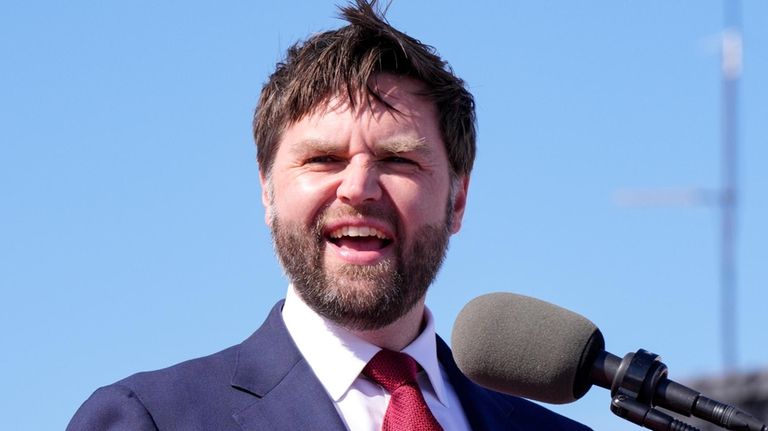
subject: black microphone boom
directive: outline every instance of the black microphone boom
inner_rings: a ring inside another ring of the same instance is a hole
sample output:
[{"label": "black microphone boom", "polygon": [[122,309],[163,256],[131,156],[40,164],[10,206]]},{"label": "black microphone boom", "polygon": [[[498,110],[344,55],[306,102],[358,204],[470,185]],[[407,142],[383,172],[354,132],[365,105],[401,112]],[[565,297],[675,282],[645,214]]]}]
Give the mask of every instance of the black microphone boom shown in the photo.
[{"label": "black microphone boom", "polygon": [[[729,430],[758,431],[767,431],[768,427],[752,416],[732,406],[707,398],[694,390],[667,378],[667,367],[660,360],[659,356],[640,348],[637,352],[628,354],[622,359],[608,352],[600,352],[591,369],[591,377],[594,384],[611,390],[612,400],[611,410],[618,415],[641,425],[646,425],[631,416],[641,416],[640,420],[657,420],[650,417],[641,418],[643,414],[648,414],[655,405],[686,416],[694,416]],[[630,400],[638,400],[641,405],[633,405]]]},{"label": "black microphone boom", "polygon": [[476,298],[466,305],[457,318],[452,332],[452,346],[455,360],[463,373],[478,384],[500,392],[550,403],[564,403],[573,401],[584,395],[593,384],[611,390],[611,409],[615,414],[649,429],[691,431],[696,429],[656,409],[660,407],[687,416],[694,416],[730,430],[753,431],[768,431],[768,427],[755,418],[731,406],[706,398],[696,391],[667,378],[667,368],[660,360],[659,356],[641,349],[620,358],[604,350],[604,339],[598,328],[586,318],[563,308],[531,297],[509,293],[492,293]]}]

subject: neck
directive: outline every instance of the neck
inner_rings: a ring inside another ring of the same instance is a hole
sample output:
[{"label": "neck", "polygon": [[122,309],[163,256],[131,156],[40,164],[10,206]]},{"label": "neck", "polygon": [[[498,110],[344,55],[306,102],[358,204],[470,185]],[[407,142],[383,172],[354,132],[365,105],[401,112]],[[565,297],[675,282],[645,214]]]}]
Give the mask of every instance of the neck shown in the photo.
[{"label": "neck", "polygon": [[356,330],[350,331],[360,338],[374,345],[391,350],[400,351],[417,338],[422,329],[424,318],[424,298],[422,298],[414,307],[398,320],[382,328],[373,330],[359,331]]}]

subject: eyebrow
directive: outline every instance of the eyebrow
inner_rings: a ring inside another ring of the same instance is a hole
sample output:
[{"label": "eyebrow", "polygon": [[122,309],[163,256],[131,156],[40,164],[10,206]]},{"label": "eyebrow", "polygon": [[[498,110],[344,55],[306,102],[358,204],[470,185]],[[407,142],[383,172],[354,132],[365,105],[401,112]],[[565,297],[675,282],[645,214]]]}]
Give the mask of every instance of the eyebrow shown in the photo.
[{"label": "eyebrow", "polygon": [[338,151],[339,145],[333,142],[320,139],[306,139],[298,142],[290,148],[294,154],[301,154],[309,152],[313,152],[327,154],[331,154]]},{"label": "eyebrow", "polygon": [[[426,142],[426,137],[415,139],[408,137],[395,137],[391,139],[379,142],[375,146],[374,150],[378,155],[383,153],[390,154],[417,153],[428,155],[433,152]],[[301,154],[311,152],[326,154],[332,154],[337,152],[345,146],[334,142],[321,139],[306,139],[293,146],[292,151],[294,153]]]},{"label": "eyebrow", "polygon": [[422,137],[417,139],[407,138],[396,138],[379,143],[376,148],[378,152],[383,152],[392,154],[411,153],[421,153],[427,155],[431,153],[432,151],[426,143],[426,138]]}]

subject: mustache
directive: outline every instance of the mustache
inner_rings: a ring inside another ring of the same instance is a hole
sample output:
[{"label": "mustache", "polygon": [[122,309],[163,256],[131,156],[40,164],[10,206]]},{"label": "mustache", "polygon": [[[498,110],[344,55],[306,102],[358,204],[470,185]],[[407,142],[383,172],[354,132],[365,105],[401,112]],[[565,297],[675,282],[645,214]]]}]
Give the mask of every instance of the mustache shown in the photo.
[{"label": "mustache", "polygon": [[331,206],[327,207],[320,212],[315,221],[313,230],[315,234],[321,236],[326,224],[333,220],[344,217],[365,218],[375,219],[385,223],[393,229],[393,235],[398,236],[400,231],[400,218],[395,209],[387,205],[375,204],[364,204],[356,206],[347,205]]}]

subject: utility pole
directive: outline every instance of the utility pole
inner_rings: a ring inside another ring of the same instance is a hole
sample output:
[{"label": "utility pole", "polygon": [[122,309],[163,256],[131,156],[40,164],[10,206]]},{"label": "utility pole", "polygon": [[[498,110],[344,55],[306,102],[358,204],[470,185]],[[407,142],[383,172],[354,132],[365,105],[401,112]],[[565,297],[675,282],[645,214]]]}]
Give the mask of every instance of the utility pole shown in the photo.
[{"label": "utility pole", "polygon": [[736,254],[738,187],[738,114],[737,110],[739,82],[742,70],[742,48],[740,0],[723,0],[724,28],[722,32],[720,50],[721,64],[721,182],[719,190],[714,191],[696,188],[621,190],[616,194],[617,204],[631,206],[717,206],[720,211],[720,320],[721,356],[723,372],[734,371],[738,365],[737,301]]}]

